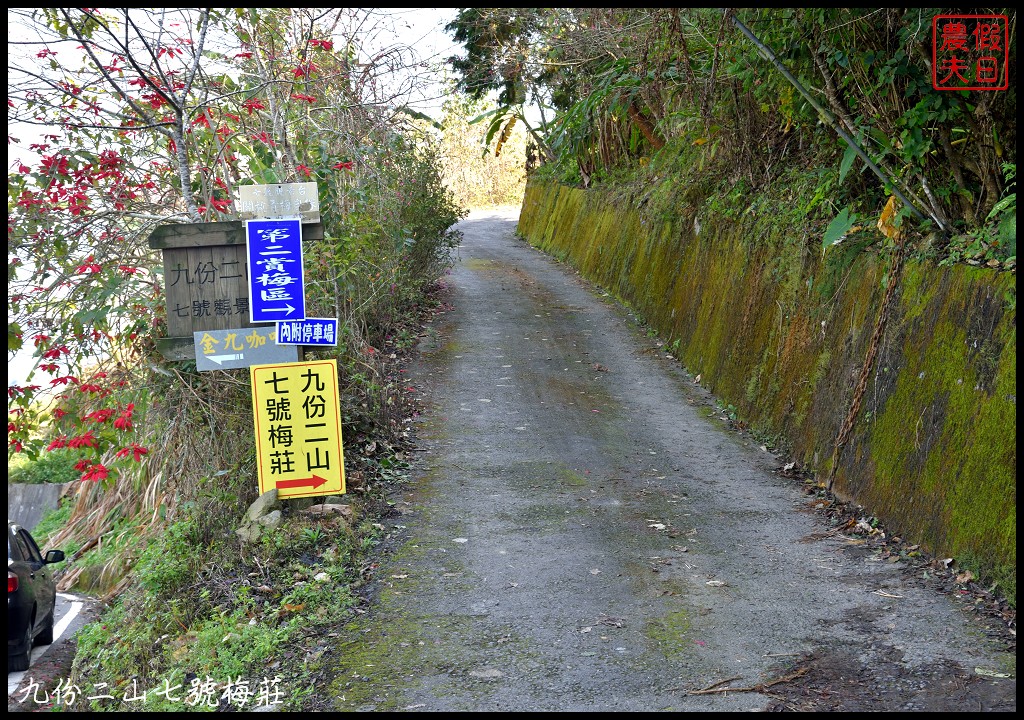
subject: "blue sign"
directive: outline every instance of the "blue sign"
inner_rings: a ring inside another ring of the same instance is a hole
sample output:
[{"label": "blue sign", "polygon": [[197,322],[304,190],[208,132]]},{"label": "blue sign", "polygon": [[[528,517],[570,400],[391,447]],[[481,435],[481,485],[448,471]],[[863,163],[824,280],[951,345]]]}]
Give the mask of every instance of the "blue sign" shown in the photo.
[{"label": "blue sign", "polygon": [[331,318],[306,318],[306,320],[277,322],[277,345],[313,345],[334,346],[338,345],[338,320]]},{"label": "blue sign", "polygon": [[305,319],[303,263],[300,218],[246,220],[246,235],[250,300],[250,322],[255,323]]}]

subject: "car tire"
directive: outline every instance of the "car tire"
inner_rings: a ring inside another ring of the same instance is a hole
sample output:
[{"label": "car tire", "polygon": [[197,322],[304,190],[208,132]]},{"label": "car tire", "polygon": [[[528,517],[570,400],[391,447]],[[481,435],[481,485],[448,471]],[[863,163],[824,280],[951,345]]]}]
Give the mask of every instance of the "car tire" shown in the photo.
[{"label": "car tire", "polygon": [[51,609],[43,627],[35,639],[34,644],[38,646],[43,645],[49,645],[53,643],[54,639],[54,617],[55,609]]},{"label": "car tire", "polygon": [[25,671],[29,669],[31,652],[33,643],[32,628],[33,624],[30,619],[26,626],[21,643],[14,654],[9,653],[8,658],[9,671]]}]

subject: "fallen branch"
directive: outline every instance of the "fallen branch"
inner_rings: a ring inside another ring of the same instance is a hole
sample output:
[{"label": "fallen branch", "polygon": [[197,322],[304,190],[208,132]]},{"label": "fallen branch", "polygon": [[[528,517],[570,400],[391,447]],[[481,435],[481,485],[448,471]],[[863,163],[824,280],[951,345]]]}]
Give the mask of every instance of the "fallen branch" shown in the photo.
[{"label": "fallen branch", "polygon": [[765,683],[759,683],[755,685],[746,687],[717,687],[736,678],[731,678],[717,682],[703,689],[695,690],[688,690],[686,695],[696,695],[733,692],[763,692],[767,689],[776,685],[792,681],[806,674],[808,670],[807,668],[802,668],[790,674]]},{"label": "fallen branch", "polygon": [[[711,688],[716,687],[724,683],[733,681],[740,678],[742,676],[735,676],[727,679],[720,680],[708,686],[704,689],[705,691]],[[673,692],[678,691],[683,689],[678,687],[665,688],[665,692]],[[702,690],[697,692],[703,692]]]},{"label": "fallen branch", "polygon": [[91,549],[99,544],[102,535],[109,531],[109,526],[103,532],[87,541],[86,543],[68,558],[68,563],[74,562]]},{"label": "fallen branch", "polygon": [[735,676],[730,678],[724,679],[711,684],[699,692],[705,692],[713,688],[715,688],[725,683],[730,682],[734,680],[740,679],[741,676]]}]

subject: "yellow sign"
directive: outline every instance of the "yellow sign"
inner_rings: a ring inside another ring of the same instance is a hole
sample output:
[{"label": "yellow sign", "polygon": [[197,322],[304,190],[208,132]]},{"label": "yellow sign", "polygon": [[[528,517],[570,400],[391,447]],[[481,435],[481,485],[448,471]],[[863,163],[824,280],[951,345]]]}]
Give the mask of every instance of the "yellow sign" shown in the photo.
[{"label": "yellow sign", "polygon": [[260,494],[277,487],[280,499],[345,493],[345,482],[337,367],[337,360],[255,365],[250,367]]}]

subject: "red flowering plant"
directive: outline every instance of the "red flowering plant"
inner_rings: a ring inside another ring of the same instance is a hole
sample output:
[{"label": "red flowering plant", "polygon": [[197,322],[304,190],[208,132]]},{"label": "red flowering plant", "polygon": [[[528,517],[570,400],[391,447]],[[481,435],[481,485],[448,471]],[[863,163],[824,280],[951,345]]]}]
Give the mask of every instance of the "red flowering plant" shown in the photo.
[{"label": "red flowering plant", "polygon": [[25,382],[17,382],[18,392],[9,392],[9,411],[20,410],[9,432],[9,447],[36,454],[43,442],[34,432],[38,413],[27,411],[38,402],[56,412],[66,413],[52,397],[77,389],[85,367],[117,364],[146,351],[158,323],[160,288],[152,257],[142,242],[144,226],[131,221],[132,215],[150,212],[163,201],[157,189],[155,172],[139,164],[127,144],[114,142],[98,152],[85,144],[95,135],[69,125],[47,136],[47,151],[35,161],[20,161],[8,181],[12,199],[8,215],[9,352],[34,355],[35,367]]},{"label": "red flowering plant", "polygon": [[[153,11],[52,8],[20,16],[45,42],[26,46],[26,59],[12,64],[8,92],[9,148],[25,152],[9,173],[9,353],[32,354],[34,369],[9,387],[9,452],[37,453],[60,447],[87,454],[92,463],[81,470],[90,479],[113,479],[110,462],[143,460],[147,447],[128,436],[139,431],[141,404],[131,388],[143,383],[164,320],[159,257],[148,248],[147,238],[157,224],[170,221],[201,222],[235,217],[234,189],[244,175],[271,182],[312,178],[320,164],[293,155],[306,152],[298,139],[316,135],[292,130],[315,96],[307,83],[323,76],[321,65],[331,59],[332,41],[259,44],[229,16],[209,11],[174,10],[153,24],[137,17]],[[213,50],[207,30],[216,23],[235,47]],[[37,142],[22,142],[13,128],[35,133],[38,127],[48,128]],[[83,61],[68,62],[68,55],[54,49],[75,45]],[[291,11],[274,11],[253,21],[276,23]],[[278,149],[289,145],[287,133],[293,133],[291,157]]]},{"label": "red flowering plant", "polygon": [[[159,257],[148,248],[147,238],[158,222],[201,219],[195,197],[207,197],[214,213],[230,212],[231,200],[217,179],[230,171],[223,142],[217,140],[212,126],[221,116],[191,102],[199,87],[191,83],[203,44],[164,32],[162,53],[146,53],[148,38],[124,36],[125,12],[51,7],[21,21],[32,23],[47,47],[31,47],[31,60],[13,63],[8,78],[9,150],[24,153],[9,172],[8,252],[9,270],[9,357],[31,355],[33,367],[19,371],[8,387],[8,453],[22,452],[33,458],[45,450],[63,449],[82,454],[84,479],[114,481],[117,464],[141,460],[146,447],[134,436],[140,427],[147,363],[164,322]],[[218,158],[218,174],[195,175],[192,157]],[[73,40],[85,62],[78,68],[67,62],[69,55],[51,50],[67,45]],[[45,128],[36,142],[22,142],[19,134]],[[118,459],[117,452],[127,447],[132,451]]]},{"label": "red flowering plant", "polygon": [[[33,356],[34,368],[9,386],[9,452],[25,452],[31,457],[64,438],[66,448],[95,455],[95,461],[131,446],[123,458],[142,459],[143,444],[125,445],[125,434],[138,429],[138,411],[132,413],[131,385],[142,382],[164,315],[159,259],[147,246],[148,236],[160,222],[229,219],[235,215],[232,191],[243,171],[236,150],[259,144],[253,135],[273,144],[273,125],[265,114],[271,103],[260,80],[239,93],[237,78],[254,57],[250,48],[236,55],[211,52],[207,29],[225,19],[209,11],[172,10],[156,24],[139,17],[153,11],[49,8],[19,15],[45,41],[26,46],[26,59],[12,63],[8,92],[9,148],[25,152],[9,173],[9,353]],[[38,142],[23,142],[15,135],[46,127]],[[76,45],[81,62],[56,49]],[[104,474],[89,466],[90,479]]]},{"label": "red flowering plant", "polygon": [[[153,349],[165,322],[159,258],[146,243],[155,226],[168,222],[206,222],[235,218],[237,185],[316,181],[327,237],[317,249],[314,286],[336,288],[323,312],[340,312],[337,301],[355,308],[361,295],[374,301],[394,296],[413,248],[411,226],[418,214],[436,224],[449,219],[449,210],[438,206],[422,182],[403,190],[397,180],[406,167],[418,168],[413,145],[399,137],[402,126],[383,89],[382,76],[395,65],[386,57],[358,63],[352,39],[338,44],[325,29],[359,25],[358,10],[330,10],[311,28],[308,17],[286,8],[250,13],[176,9],[163,14],[159,23],[134,20],[152,10],[51,8],[19,15],[50,42],[27,46],[26,63],[12,62],[9,77],[9,147],[25,151],[9,172],[9,350],[32,353],[35,369],[9,390],[9,450],[38,454],[59,438],[110,470],[107,462],[145,460],[140,419],[144,403],[134,394],[161,361]],[[20,128],[50,127],[36,142],[19,140]],[[384,320],[394,316],[392,306],[372,310]],[[72,64],[57,49],[79,48]],[[362,267],[385,268],[372,278]],[[103,475],[89,464],[89,478]],[[158,26],[161,37],[145,34]]]},{"label": "red flowering plant", "polygon": [[[48,415],[44,420],[46,431],[42,452],[62,451],[74,453],[79,459],[75,467],[83,481],[102,481],[106,484],[112,483],[120,470],[142,461],[148,450],[136,436],[136,424],[141,423],[144,412],[135,402],[124,402],[123,398],[133,396],[145,406],[149,404],[148,394],[130,387],[131,372],[123,369],[112,374],[102,371],[96,371],[82,378],[73,375],[53,377],[50,382],[52,392],[46,396]],[[39,402],[27,408],[9,408],[9,444],[21,444],[24,451],[24,441],[33,442],[28,434],[23,441],[18,435],[23,432],[21,420],[32,414]],[[35,386],[33,392],[44,392],[43,388]],[[9,387],[9,398],[15,392]]]}]

